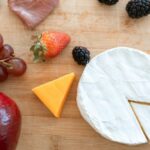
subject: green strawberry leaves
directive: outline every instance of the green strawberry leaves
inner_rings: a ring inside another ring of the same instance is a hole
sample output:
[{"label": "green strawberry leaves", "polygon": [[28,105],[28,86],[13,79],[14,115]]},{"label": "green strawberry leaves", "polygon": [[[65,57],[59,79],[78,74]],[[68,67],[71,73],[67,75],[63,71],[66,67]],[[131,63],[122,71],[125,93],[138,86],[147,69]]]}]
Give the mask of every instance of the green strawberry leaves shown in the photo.
[{"label": "green strawberry leaves", "polygon": [[36,38],[36,42],[35,40],[34,45],[31,46],[30,51],[33,52],[34,57],[33,60],[35,63],[43,61],[45,61],[45,54],[47,50],[46,46],[42,43],[41,44],[41,39],[42,35],[40,34],[41,35],[36,34],[33,38]]}]

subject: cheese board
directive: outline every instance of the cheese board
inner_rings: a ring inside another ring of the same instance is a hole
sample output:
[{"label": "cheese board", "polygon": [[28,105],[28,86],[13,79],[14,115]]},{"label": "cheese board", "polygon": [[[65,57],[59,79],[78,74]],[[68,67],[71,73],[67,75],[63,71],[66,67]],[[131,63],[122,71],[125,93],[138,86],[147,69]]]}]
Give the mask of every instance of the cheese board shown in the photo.
[{"label": "cheese board", "polygon": [[[130,19],[125,11],[125,7],[128,1],[126,0],[122,1],[120,0],[116,5],[109,7],[105,5],[101,5],[97,0],[86,0],[82,1],[78,0],[60,0],[60,2],[56,9],[34,30],[29,30],[11,10],[9,10],[7,0],[4,0],[0,2],[0,32],[4,37],[6,43],[10,43],[14,48],[17,56],[23,58],[27,63],[27,72],[22,76],[17,78],[13,77],[9,77],[7,81],[3,83],[0,83],[0,91],[8,94],[8,96],[13,98],[20,108],[22,115],[22,127],[21,134],[17,148],[17,150],[50,150],[48,149],[57,150],[74,150],[78,149],[89,150],[97,150],[101,149],[106,150],[144,150],[142,149],[149,150],[150,145],[148,144],[132,147],[112,142],[105,139],[98,134],[85,122],[81,116],[76,103],[77,87],[79,80],[84,69],[84,66],[77,65],[72,58],[72,50],[75,46],[79,45],[87,47],[91,52],[91,57],[103,52],[108,49],[119,46],[125,46],[137,48],[149,54],[150,45],[149,44],[150,32],[149,28],[150,20],[149,16],[136,20]],[[76,77],[69,94],[62,113],[62,117],[60,119],[56,119],[43,105],[32,92],[31,89],[46,82],[53,80],[73,71],[76,75]],[[42,32],[47,30],[60,31],[67,32],[71,37],[72,41],[68,46],[59,56],[44,63],[33,64],[32,55],[29,51],[31,44],[32,46],[31,36],[37,31]]]}]

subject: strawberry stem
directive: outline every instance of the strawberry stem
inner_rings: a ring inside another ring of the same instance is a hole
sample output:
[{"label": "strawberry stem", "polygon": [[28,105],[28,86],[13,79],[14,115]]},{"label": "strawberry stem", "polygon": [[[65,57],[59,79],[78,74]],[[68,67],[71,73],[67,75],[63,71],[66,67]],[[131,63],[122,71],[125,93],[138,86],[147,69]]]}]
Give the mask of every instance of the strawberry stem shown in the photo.
[{"label": "strawberry stem", "polygon": [[33,46],[31,46],[30,51],[33,52],[34,57],[33,60],[36,64],[36,62],[45,61],[45,53],[47,49],[45,45],[41,42],[42,34],[38,35],[40,34],[36,34],[35,36],[36,40]]}]

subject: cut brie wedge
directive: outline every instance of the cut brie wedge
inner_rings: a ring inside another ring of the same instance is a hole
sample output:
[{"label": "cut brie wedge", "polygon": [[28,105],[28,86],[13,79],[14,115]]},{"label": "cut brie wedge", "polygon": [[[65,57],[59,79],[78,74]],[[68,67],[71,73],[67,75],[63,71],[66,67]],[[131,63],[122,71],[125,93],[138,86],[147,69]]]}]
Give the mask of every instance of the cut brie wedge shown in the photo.
[{"label": "cut brie wedge", "polygon": [[137,117],[137,118],[139,121],[144,133],[145,133],[146,136],[149,141],[150,139],[150,105],[141,104],[137,103],[131,103],[132,106]]},{"label": "cut brie wedge", "polygon": [[[143,144],[148,142],[147,137],[149,137],[150,125],[144,126],[146,123],[144,119],[140,119],[141,117],[138,112],[143,110],[144,108],[133,111],[129,101],[134,101],[140,103],[145,103],[150,104],[150,56],[138,50],[130,48],[124,47],[119,47],[107,51],[95,57],[86,67],[83,73],[78,86],[77,99],[77,103],[80,110],[81,114],[86,121],[99,133],[106,138],[113,141],[121,143],[130,145],[134,145]],[[143,130],[139,122],[140,120],[143,125]],[[147,111],[145,112],[142,113],[146,113],[150,115]],[[137,117],[139,117],[138,121]]]}]

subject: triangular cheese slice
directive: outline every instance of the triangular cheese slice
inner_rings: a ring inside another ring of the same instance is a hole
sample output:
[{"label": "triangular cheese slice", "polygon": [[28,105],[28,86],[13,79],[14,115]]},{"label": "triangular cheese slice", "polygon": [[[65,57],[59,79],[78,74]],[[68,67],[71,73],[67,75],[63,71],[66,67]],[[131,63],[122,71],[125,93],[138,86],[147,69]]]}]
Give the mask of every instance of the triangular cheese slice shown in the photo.
[{"label": "triangular cheese slice", "polygon": [[35,93],[35,94],[45,105],[54,115],[56,117],[60,117],[62,110],[65,101],[71,86],[75,77],[75,75],[74,73],[70,73],[57,79],[44,84],[37,87],[31,90]]},{"label": "triangular cheese slice", "polygon": [[147,138],[150,140],[150,105],[142,104],[135,103],[131,103],[131,104],[136,115],[138,120],[139,120],[141,126]]}]

